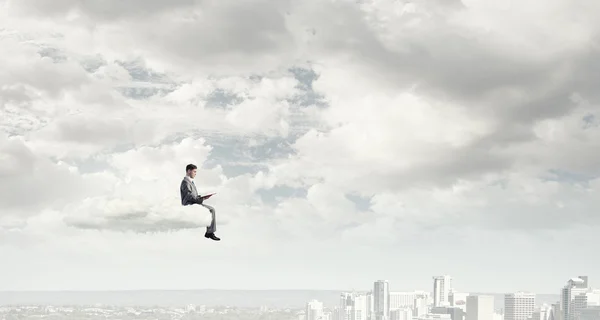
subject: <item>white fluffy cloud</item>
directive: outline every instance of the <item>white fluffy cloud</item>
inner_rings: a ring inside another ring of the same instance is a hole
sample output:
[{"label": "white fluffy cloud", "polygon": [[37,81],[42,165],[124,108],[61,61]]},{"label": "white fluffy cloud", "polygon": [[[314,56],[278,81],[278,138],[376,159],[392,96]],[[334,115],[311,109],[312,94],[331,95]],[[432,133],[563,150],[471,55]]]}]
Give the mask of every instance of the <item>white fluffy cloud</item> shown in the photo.
[{"label": "white fluffy cloud", "polygon": [[[597,45],[600,26],[592,14],[599,7],[595,1],[570,2],[565,0],[511,4],[485,0],[353,1],[170,1],[55,1],[52,5],[8,0],[0,1],[0,230],[7,254],[26,264],[28,258],[9,247],[48,251],[47,259],[57,271],[71,258],[80,268],[101,268],[112,249],[133,270],[159,252],[180,262],[205,263],[195,251],[210,217],[205,207],[181,207],[178,188],[187,163],[199,165],[198,184],[201,192],[218,192],[208,203],[217,207],[219,248],[201,243],[216,273],[241,264],[239,256],[249,265],[242,286],[254,287],[269,280],[267,274],[302,269],[314,278],[283,277],[282,286],[368,286],[375,277],[401,281],[397,266],[418,260],[445,268],[422,267],[409,285],[426,284],[432,273],[451,273],[472,290],[521,290],[499,282],[478,288],[477,276],[506,269],[511,257],[532,258],[532,250],[553,251],[584,241],[596,241],[600,162],[596,151],[600,145]],[[567,262],[552,266],[541,257],[531,267],[570,277],[576,272]],[[331,280],[342,265],[367,283]],[[474,250],[482,259],[498,262],[478,271],[471,269]],[[149,276],[178,268],[164,261],[147,270]],[[533,290],[553,290],[561,284],[549,280],[531,284]],[[102,257],[91,257],[78,243],[98,249]],[[450,250],[436,259],[424,254],[438,248]],[[61,282],[40,279],[39,287],[59,287]],[[132,271],[130,288],[145,282]],[[103,287],[120,282],[90,282],[82,286]],[[187,270],[174,282],[185,283],[194,270]],[[584,258],[581,265],[598,263],[597,258]],[[23,288],[11,279],[6,288]],[[11,269],[17,280],[28,276]],[[65,247],[78,254],[68,259]],[[107,271],[98,279],[110,279],[113,275]]]},{"label": "white fluffy cloud", "polygon": [[0,188],[0,219],[10,215],[11,219],[21,217],[26,218],[40,213],[44,210],[50,208],[60,208],[69,203],[86,196],[104,193],[109,190],[110,179],[100,174],[81,174],[76,167],[70,166],[66,163],[38,156],[35,151],[29,148],[18,138],[12,138],[0,137],[0,175],[1,179]]},{"label": "white fluffy cloud", "polygon": [[81,228],[118,231],[147,232],[157,232],[176,231],[184,229],[195,229],[208,226],[210,222],[210,216],[207,211],[192,206],[180,206],[175,197],[164,199],[156,204],[148,203],[146,197],[134,197],[131,196],[107,200],[103,198],[86,199],[80,204],[74,207],[67,207],[66,211],[71,213],[64,220],[69,225]]}]

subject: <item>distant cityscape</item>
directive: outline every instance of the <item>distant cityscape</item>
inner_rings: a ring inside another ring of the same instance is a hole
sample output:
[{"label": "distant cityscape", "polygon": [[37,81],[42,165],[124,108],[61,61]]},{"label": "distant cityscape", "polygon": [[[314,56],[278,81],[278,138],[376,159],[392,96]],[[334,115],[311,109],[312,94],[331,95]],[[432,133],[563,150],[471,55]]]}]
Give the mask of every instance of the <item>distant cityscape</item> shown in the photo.
[{"label": "distant cityscape", "polygon": [[[231,291],[215,290],[191,291],[160,291],[156,292],[134,291],[100,293],[80,292],[29,293],[29,299],[36,303],[22,303],[27,292],[0,293],[0,320],[35,319],[152,319],[189,320],[193,319],[292,320],[425,320],[436,319],[459,320],[600,320],[600,290],[589,287],[587,275],[568,279],[562,288],[557,288],[557,295],[540,295],[530,292],[511,292],[500,295],[462,292],[454,289],[452,276],[447,275],[433,276],[431,291],[390,291],[390,283],[386,280],[374,281],[372,289],[363,291],[340,292],[318,291]],[[333,293],[338,298],[328,299]]]},{"label": "distant cityscape", "polygon": [[221,307],[210,308],[206,306],[199,306],[190,305],[183,307],[137,307],[107,306],[10,306],[0,307],[0,319],[5,320],[38,319],[42,318],[53,319],[119,319],[123,320],[128,319],[191,320],[195,319],[216,320],[256,319],[263,320],[296,320],[298,312],[290,309],[282,310],[276,310],[265,308],[255,309],[251,308]]},{"label": "distant cityscape", "polygon": [[388,280],[379,280],[374,282],[373,289],[365,292],[341,292],[339,305],[328,307],[316,299],[307,302],[305,310],[299,316],[298,320],[424,320],[437,319],[460,320],[600,320],[600,289],[591,288],[588,284],[588,276],[580,276],[570,279],[560,291],[560,301],[543,301],[539,307],[536,294],[531,292],[513,292],[504,294],[504,308],[496,309],[493,295],[473,294],[457,291],[453,288],[453,279],[450,275],[433,276],[432,283],[432,291],[391,292]]}]

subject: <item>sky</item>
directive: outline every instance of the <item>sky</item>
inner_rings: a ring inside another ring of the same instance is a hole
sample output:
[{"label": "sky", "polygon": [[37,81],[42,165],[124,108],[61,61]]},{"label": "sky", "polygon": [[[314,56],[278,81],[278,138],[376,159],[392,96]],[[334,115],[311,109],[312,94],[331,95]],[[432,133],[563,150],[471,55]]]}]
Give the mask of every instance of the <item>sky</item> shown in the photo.
[{"label": "sky", "polygon": [[[248,289],[371,289],[375,280],[387,279],[392,291],[433,290],[433,275],[451,274],[457,291],[558,293],[569,278],[588,274],[591,286],[600,286],[600,214],[600,102],[599,19],[600,2],[593,0],[499,1],[489,0],[255,0],[233,1],[211,0],[88,0],[0,0],[0,257],[0,290]],[[203,237],[211,214],[201,206],[182,207],[178,188],[188,163],[198,165],[197,185],[200,193],[217,192],[207,203],[216,208],[218,243]]]}]

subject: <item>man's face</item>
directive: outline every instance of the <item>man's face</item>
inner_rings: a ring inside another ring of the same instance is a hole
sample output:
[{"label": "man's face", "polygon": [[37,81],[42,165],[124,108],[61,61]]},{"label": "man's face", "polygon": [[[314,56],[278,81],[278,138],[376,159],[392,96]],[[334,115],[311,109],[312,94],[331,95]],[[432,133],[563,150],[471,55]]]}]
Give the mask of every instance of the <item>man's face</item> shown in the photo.
[{"label": "man's face", "polygon": [[198,169],[191,169],[193,170],[188,170],[188,174],[191,178],[195,178],[197,170]]}]

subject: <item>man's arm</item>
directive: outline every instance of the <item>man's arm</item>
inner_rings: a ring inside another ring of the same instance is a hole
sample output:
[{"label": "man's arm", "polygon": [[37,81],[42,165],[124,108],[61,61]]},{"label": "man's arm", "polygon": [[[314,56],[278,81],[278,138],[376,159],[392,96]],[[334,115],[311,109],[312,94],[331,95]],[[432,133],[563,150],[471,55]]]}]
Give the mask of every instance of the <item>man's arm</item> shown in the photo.
[{"label": "man's arm", "polygon": [[183,179],[181,186],[181,192],[183,196],[183,202],[186,203],[193,203],[202,204],[203,200],[203,198],[199,196],[193,194],[191,185],[188,181],[184,180]]}]

